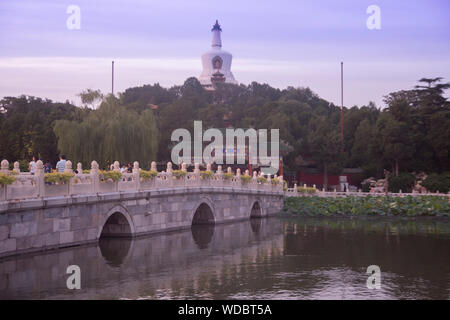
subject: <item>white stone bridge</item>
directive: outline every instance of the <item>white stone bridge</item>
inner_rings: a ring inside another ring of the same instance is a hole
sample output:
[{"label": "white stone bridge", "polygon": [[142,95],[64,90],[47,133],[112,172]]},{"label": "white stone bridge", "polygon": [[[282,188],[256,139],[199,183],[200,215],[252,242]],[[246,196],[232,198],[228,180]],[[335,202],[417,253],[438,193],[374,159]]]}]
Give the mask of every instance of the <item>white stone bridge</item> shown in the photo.
[{"label": "white stone bridge", "polygon": [[[158,232],[184,229],[199,224],[214,224],[267,216],[281,211],[284,197],[282,177],[275,177],[266,181],[254,173],[250,177],[248,171],[241,175],[239,169],[233,174],[230,169],[224,173],[219,165],[217,172],[207,171],[201,172],[197,163],[193,172],[187,172],[184,165],[181,170],[172,170],[172,164],[168,163],[166,171],[156,172],[156,163],[150,164],[154,177],[144,177],[138,163],[134,162],[133,173],[122,173],[118,181],[106,178],[103,172],[99,171],[97,162],[93,161],[90,170],[84,174],[80,163],[77,167],[77,173],[73,174],[72,163],[67,160],[65,172],[71,174],[70,181],[63,183],[55,183],[46,181],[42,162],[38,160],[35,175],[19,172],[19,164],[15,162],[13,171],[9,171],[9,163],[5,159],[1,163],[1,174],[14,176],[15,180],[12,184],[0,186],[0,257],[15,254],[77,245],[97,241],[101,237],[113,236],[132,237]],[[117,161],[114,165],[114,171],[121,172]]]}]

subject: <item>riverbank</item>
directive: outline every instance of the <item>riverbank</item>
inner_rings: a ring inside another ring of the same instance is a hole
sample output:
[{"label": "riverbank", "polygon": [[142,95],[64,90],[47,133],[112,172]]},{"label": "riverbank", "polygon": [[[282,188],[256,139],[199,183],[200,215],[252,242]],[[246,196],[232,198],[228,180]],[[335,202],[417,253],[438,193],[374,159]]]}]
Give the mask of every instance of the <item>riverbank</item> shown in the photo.
[{"label": "riverbank", "polygon": [[316,196],[294,197],[286,198],[284,202],[283,213],[295,215],[320,216],[403,216],[411,217],[422,216],[450,217],[450,205],[448,197],[427,195],[425,196],[408,196],[404,197],[374,196],[358,197],[354,196],[342,197],[320,197]]}]

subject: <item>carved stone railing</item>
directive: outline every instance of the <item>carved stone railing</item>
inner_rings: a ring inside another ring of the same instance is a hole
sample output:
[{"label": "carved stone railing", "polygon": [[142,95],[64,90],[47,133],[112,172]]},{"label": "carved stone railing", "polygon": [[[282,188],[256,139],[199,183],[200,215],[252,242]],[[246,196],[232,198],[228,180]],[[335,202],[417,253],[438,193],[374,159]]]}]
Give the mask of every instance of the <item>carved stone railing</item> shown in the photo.
[{"label": "carved stone railing", "polygon": [[[16,201],[35,198],[64,197],[75,195],[86,195],[102,193],[137,191],[174,188],[205,187],[212,187],[259,190],[271,192],[282,193],[283,189],[282,177],[275,176],[271,179],[277,179],[280,183],[272,184],[269,176],[265,183],[260,182],[255,171],[250,178],[248,170],[243,174],[249,177],[247,182],[242,181],[240,169],[233,173],[229,167],[225,175],[221,166],[211,175],[203,175],[196,163],[193,172],[187,172],[186,167],[183,163],[180,169],[186,174],[175,176],[172,167],[172,163],[167,163],[166,171],[158,172],[155,177],[148,179],[141,177],[139,163],[134,161],[132,173],[123,172],[119,181],[108,179],[104,182],[100,178],[101,174],[97,161],[92,161],[89,173],[83,173],[81,162],[77,164],[77,174],[73,171],[71,161],[66,161],[65,173],[74,173],[73,177],[67,182],[51,183],[45,181],[44,167],[42,161],[37,161],[35,174],[20,172],[18,161],[14,165],[13,172],[9,170],[9,164],[7,160],[2,160],[0,172],[15,177],[15,181],[8,185],[0,185],[0,201]],[[117,160],[114,164],[114,171],[121,172]],[[156,171],[156,162],[151,162],[151,170]],[[211,167],[208,163],[206,170],[211,172]]]},{"label": "carved stone railing", "polygon": [[416,193],[418,192],[406,193],[401,192],[395,193],[390,192],[386,193],[362,192],[360,189],[356,192],[349,192],[351,191],[342,192],[335,190],[330,192],[328,191],[316,189],[314,185],[314,192],[299,192],[296,183],[293,188],[288,188],[284,190],[285,197],[300,197],[307,196],[330,197],[343,197],[352,196],[356,197],[377,196],[403,197],[412,196],[424,196],[428,195],[437,196],[445,196],[450,197],[450,193],[438,193],[440,192],[432,193],[429,192],[425,193]]}]

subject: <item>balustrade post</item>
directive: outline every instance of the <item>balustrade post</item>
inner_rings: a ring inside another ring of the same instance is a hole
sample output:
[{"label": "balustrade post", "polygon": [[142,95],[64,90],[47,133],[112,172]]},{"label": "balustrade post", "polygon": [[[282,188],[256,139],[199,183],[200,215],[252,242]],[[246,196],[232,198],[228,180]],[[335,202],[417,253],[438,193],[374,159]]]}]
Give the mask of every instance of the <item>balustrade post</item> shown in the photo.
[{"label": "balustrade post", "polygon": [[77,168],[76,170],[78,174],[83,174],[82,163],[80,162],[77,163]]},{"label": "balustrade post", "polygon": [[116,171],[120,171],[120,163],[118,161],[114,161],[113,166],[113,170]]},{"label": "balustrade post", "polygon": [[257,179],[257,172],[255,171],[253,171],[252,178],[252,182],[254,186],[254,188],[257,188],[257,182],[258,184]]},{"label": "balustrade post", "polygon": [[[73,173],[72,166],[72,162],[69,160],[67,160],[65,164],[64,174],[65,173]],[[72,177],[67,183],[67,194],[68,196],[71,195],[73,179]]]},{"label": "balustrade post", "polygon": [[217,179],[219,185],[222,186],[223,186],[223,175],[222,166],[220,165],[218,165],[216,173],[217,173],[218,179],[218,181]]},{"label": "balustrade post", "polygon": [[20,165],[18,161],[17,161],[15,162],[14,163],[14,167],[13,171],[17,172],[15,173],[20,173]]},{"label": "balustrade post", "polygon": [[173,176],[172,163],[170,162],[167,163],[166,172],[166,176],[168,180],[168,186],[171,187],[172,187],[174,183],[173,182]]},{"label": "balustrade post", "polygon": [[140,171],[139,164],[136,160],[133,164],[133,168],[132,172],[133,176],[133,180],[135,181],[135,190],[140,190]]},{"label": "balustrade post", "polygon": [[194,185],[199,186],[201,185],[200,176],[200,174],[199,163],[195,163],[194,166],[195,183]]},{"label": "balustrade post", "polygon": [[[8,174],[9,168],[9,162],[5,159],[6,160],[2,160],[0,166],[0,172],[5,173],[3,174]],[[7,185],[0,185],[0,201],[6,201],[7,189]]]},{"label": "balustrade post", "polygon": [[45,197],[45,179],[43,162],[40,160],[39,159],[36,163],[35,178],[36,187],[38,188],[38,197]]},{"label": "balustrade post", "polygon": [[100,181],[99,174],[99,166],[98,164],[95,160],[91,162],[91,168],[90,173],[92,181],[91,180],[92,188],[92,193],[97,194],[99,191],[99,185]]},{"label": "balustrade post", "polygon": [[153,161],[151,163],[150,169],[151,167],[151,171],[157,171],[157,168],[156,163],[157,162]]},{"label": "balustrade post", "polygon": [[0,168],[0,172],[5,173],[3,174],[8,174],[9,172],[9,162],[5,159],[1,161]]},{"label": "balustrade post", "polygon": [[298,194],[298,190],[297,183],[295,183],[294,186],[294,194],[297,198]]},{"label": "balustrade post", "polygon": [[241,170],[238,168],[236,171],[236,184],[242,187],[242,180],[240,178],[241,174]]}]

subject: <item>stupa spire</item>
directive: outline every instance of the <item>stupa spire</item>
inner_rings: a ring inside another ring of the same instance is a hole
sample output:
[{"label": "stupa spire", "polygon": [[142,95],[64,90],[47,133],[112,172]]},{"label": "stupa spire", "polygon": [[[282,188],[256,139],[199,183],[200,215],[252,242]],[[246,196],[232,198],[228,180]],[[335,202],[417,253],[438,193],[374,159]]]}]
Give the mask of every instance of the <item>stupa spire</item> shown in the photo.
[{"label": "stupa spire", "polygon": [[221,32],[222,30],[218,22],[218,20],[216,20],[216,22],[213,27],[211,31],[212,31],[212,47],[215,48],[220,48],[222,47],[221,40]]}]

